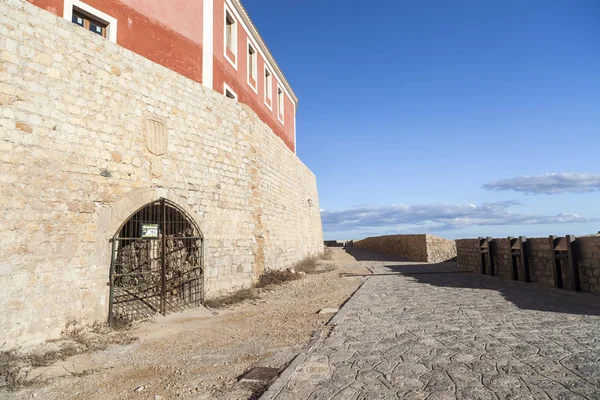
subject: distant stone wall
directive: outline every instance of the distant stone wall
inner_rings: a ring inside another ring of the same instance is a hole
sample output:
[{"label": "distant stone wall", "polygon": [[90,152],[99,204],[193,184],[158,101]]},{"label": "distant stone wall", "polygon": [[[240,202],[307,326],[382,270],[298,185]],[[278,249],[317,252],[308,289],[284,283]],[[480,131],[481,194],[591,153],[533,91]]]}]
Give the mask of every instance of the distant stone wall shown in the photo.
[{"label": "distant stone wall", "polygon": [[479,239],[460,239],[456,240],[457,256],[457,261],[459,268],[465,271],[474,272],[480,272],[481,269],[480,264],[480,254]]},{"label": "distant stone wall", "polygon": [[76,318],[86,322],[107,320],[109,294],[110,239],[134,211],[163,196],[189,213],[201,229],[205,239],[205,292],[207,299],[250,286],[264,270],[285,268],[307,257],[323,253],[323,238],[315,176],[250,109],[69,22],[22,0],[0,1],[0,214],[0,282],[0,343],[31,342],[59,334],[67,319]]},{"label": "distant stone wall", "polygon": [[587,291],[600,293],[600,236],[591,236],[589,237],[581,237],[576,240],[578,256],[578,262],[580,273],[580,277],[582,290]]},{"label": "distant stone wall", "polygon": [[455,241],[427,234],[426,236],[427,260],[434,263],[455,260],[457,256],[456,244]]},{"label": "distant stone wall", "polygon": [[375,251],[405,257],[408,261],[425,262],[442,262],[454,259],[456,256],[456,246],[454,241],[449,240],[430,235],[420,234],[415,235],[391,235],[387,236],[371,237],[358,241],[353,242],[355,247],[371,249]]},{"label": "distant stone wall", "polygon": [[[578,261],[582,291],[600,292],[600,236],[578,237],[572,246]],[[554,287],[554,282],[552,270],[553,262],[550,243],[548,238],[527,238],[529,253],[528,257],[531,281],[545,286]],[[481,258],[478,239],[461,239],[456,241],[459,267],[463,270],[480,273],[481,269]],[[492,240],[492,253],[496,276],[507,279],[512,279],[508,239],[502,238]],[[567,270],[563,266],[562,273],[564,287],[569,288],[572,284]],[[517,265],[519,280],[525,281],[525,274],[523,266],[518,258]]]}]

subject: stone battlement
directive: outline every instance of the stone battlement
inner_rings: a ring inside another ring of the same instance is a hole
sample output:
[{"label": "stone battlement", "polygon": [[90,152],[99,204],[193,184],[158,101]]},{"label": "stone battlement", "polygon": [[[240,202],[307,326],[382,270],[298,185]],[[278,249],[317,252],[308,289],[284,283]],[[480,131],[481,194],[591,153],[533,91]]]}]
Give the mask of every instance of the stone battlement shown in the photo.
[{"label": "stone battlement", "polygon": [[[577,238],[573,245],[574,258],[579,272],[581,291],[600,292],[600,236],[593,235]],[[527,238],[527,259],[529,270],[530,281],[549,287],[554,287],[554,277],[555,261],[552,256],[554,252],[550,245],[549,238]],[[481,273],[482,260],[479,239],[461,239],[456,241],[458,252],[458,260],[459,268],[465,271]],[[496,276],[507,279],[512,279],[511,262],[511,247],[507,238],[498,238],[491,241],[492,259]],[[574,285],[570,280],[570,276],[567,265],[562,261],[561,273],[565,288],[570,288]],[[525,281],[525,272],[519,256],[516,260],[518,281]]]}]

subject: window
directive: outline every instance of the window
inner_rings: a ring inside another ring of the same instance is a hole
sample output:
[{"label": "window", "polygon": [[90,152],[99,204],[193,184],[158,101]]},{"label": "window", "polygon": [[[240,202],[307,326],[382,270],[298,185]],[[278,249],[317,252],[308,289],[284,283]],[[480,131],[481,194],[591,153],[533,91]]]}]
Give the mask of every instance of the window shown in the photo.
[{"label": "window", "polygon": [[265,67],[265,103],[271,110],[272,108],[272,76],[269,70]]},{"label": "window", "polygon": [[224,95],[228,98],[237,101],[238,97],[236,93],[226,84],[224,84]]},{"label": "window", "polygon": [[233,39],[233,32],[235,23],[233,19],[227,11],[226,16],[226,45],[227,49],[233,52],[234,48],[233,49],[234,44]]},{"label": "window", "polygon": [[279,118],[280,122],[284,123],[284,95],[282,89],[278,87],[277,94],[278,117]]},{"label": "window", "polygon": [[225,96],[228,98],[235,100],[237,99],[237,97],[231,90],[227,89],[225,91]]},{"label": "window", "polygon": [[64,5],[63,14],[64,18],[83,28],[108,39],[116,43],[117,27],[117,20],[114,18],[78,0],[64,0]]},{"label": "window", "polygon": [[236,69],[237,67],[237,25],[235,19],[226,7],[225,14],[225,47],[224,51],[225,57]]},{"label": "window", "polygon": [[79,12],[74,10],[72,16],[72,22],[85,28],[97,34],[106,38],[107,28],[108,25],[93,18],[85,15]]},{"label": "window", "polygon": [[248,41],[248,83],[253,90],[257,93],[257,56],[256,51],[252,45]]}]

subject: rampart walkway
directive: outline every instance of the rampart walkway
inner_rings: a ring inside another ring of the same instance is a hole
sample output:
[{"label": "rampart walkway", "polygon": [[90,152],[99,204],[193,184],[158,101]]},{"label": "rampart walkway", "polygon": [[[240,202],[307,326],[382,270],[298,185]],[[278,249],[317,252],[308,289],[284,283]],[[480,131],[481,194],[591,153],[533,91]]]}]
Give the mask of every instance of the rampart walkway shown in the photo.
[{"label": "rampart walkway", "polygon": [[361,264],[371,269],[374,273],[341,311],[342,315],[328,337],[318,344],[300,365],[284,374],[265,395],[269,398],[285,399],[600,399],[600,296],[562,291],[475,274],[458,272],[454,263],[420,266],[413,263],[390,261],[362,250],[350,249]]}]

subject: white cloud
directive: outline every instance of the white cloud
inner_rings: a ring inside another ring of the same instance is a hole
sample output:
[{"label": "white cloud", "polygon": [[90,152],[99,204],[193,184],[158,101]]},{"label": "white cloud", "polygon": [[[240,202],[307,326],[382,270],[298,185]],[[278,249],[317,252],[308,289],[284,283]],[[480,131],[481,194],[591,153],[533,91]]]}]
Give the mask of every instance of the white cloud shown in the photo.
[{"label": "white cloud", "polygon": [[582,173],[551,173],[549,174],[534,176],[525,176],[509,179],[496,180],[483,185],[484,189],[500,191],[505,191],[512,190],[518,192],[523,192],[533,194],[556,194],[568,192],[575,193],[579,193],[592,192],[600,190],[600,174]]},{"label": "white cloud", "polygon": [[524,214],[511,212],[509,208],[520,203],[512,201],[485,203],[480,205],[442,204],[408,205],[394,205],[377,207],[371,206],[360,206],[345,210],[331,211],[323,210],[321,214],[325,231],[343,231],[379,227],[396,227],[409,225],[411,231],[445,231],[472,226],[517,225],[526,225],[568,223],[584,223],[593,221],[593,219],[584,218],[576,214],[563,213],[552,216]]}]

